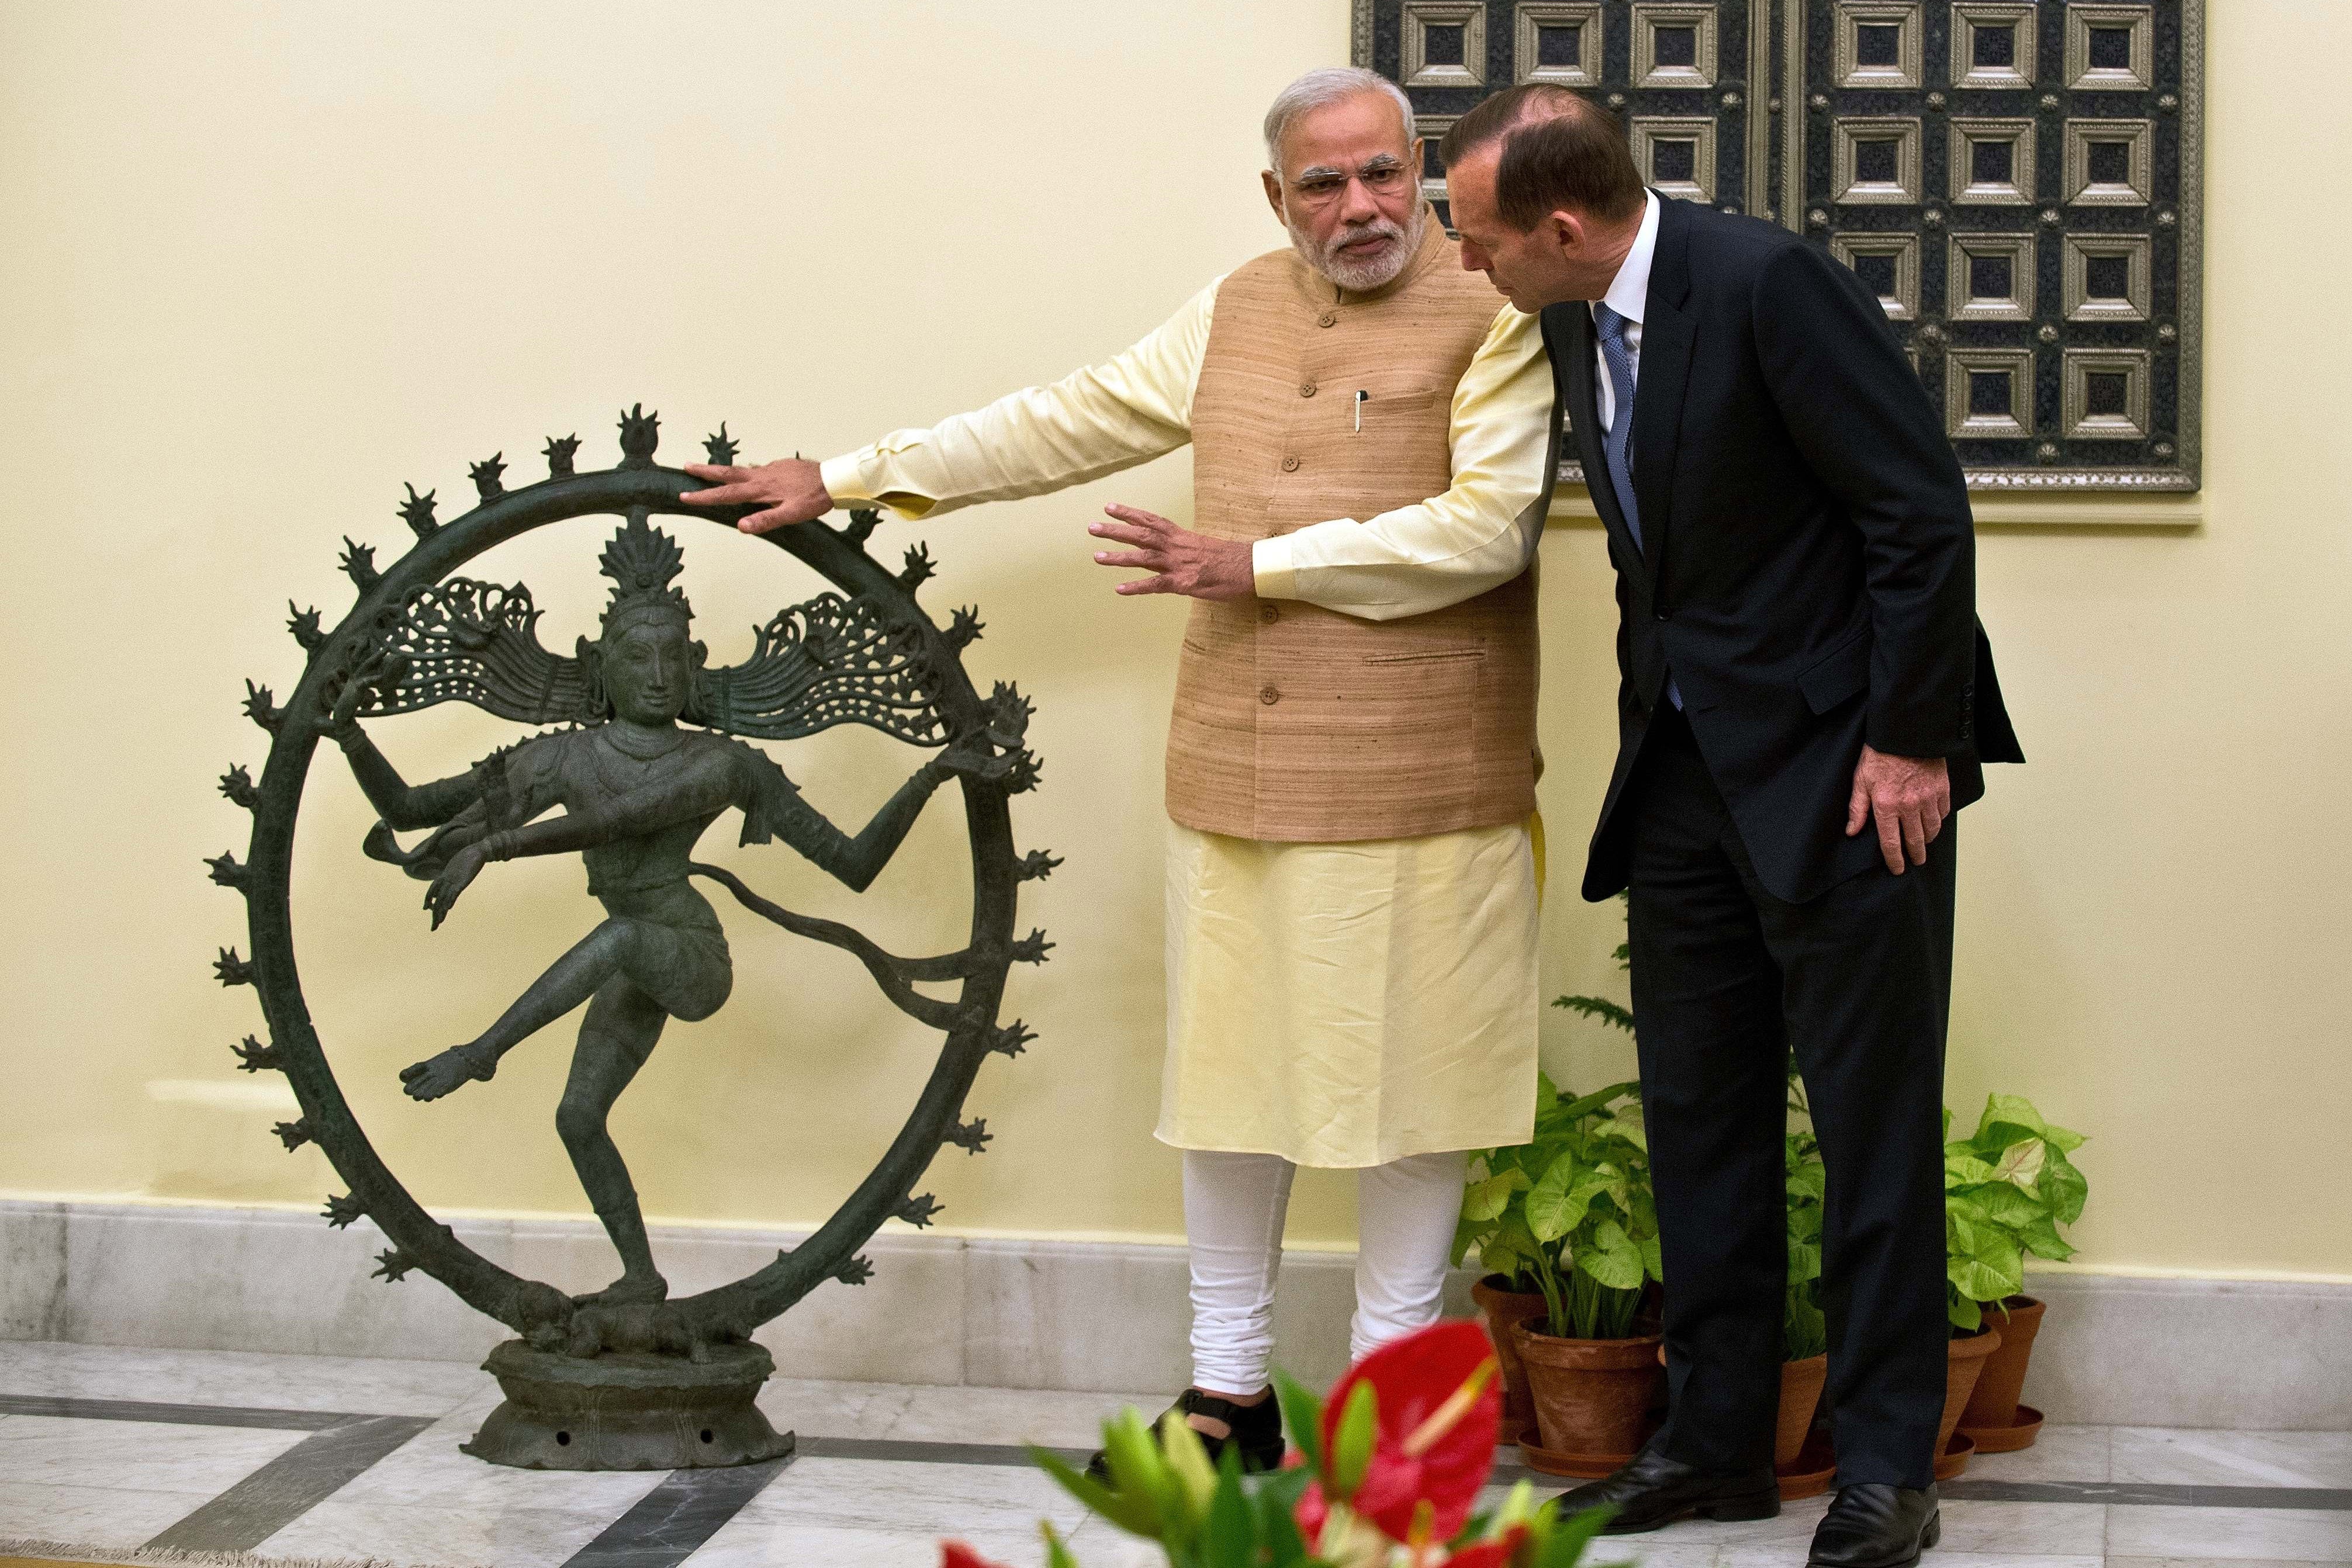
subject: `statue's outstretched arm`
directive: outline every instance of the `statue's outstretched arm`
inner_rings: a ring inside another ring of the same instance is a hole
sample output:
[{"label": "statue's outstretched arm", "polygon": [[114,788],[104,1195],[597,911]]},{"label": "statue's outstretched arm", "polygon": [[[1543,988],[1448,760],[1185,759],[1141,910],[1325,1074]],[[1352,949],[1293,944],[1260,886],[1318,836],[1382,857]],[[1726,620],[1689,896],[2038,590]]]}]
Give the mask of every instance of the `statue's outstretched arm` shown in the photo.
[{"label": "statue's outstretched arm", "polygon": [[991,756],[985,744],[959,743],[919,767],[854,839],[845,833],[806,800],[765,754],[741,747],[755,795],[746,812],[744,842],[763,842],[772,836],[781,837],[812,862],[856,892],[865,892],[896,852],[932,793],[950,778],[960,776],[1001,777],[1009,760]]},{"label": "statue's outstretched arm", "polygon": [[387,826],[398,831],[444,825],[480,796],[483,790],[476,769],[412,788],[360,727],[356,713],[368,692],[397,682],[406,664],[381,653],[371,657],[347,680],[335,703],[328,729],[343,751],[359,785]]}]

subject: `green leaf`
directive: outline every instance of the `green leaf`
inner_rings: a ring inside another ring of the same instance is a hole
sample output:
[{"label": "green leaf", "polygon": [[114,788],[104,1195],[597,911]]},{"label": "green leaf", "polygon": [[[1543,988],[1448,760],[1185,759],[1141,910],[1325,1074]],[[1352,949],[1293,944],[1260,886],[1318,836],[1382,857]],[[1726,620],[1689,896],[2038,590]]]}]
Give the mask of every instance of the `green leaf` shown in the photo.
[{"label": "green leaf", "polygon": [[1621,1005],[1601,998],[1588,996],[1564,996],[1556,999],[1553,1005],[1582,1015],[1628,1033],[1634,1031],[1633,1014]]},{"label": "green leaf", "polygon": [[1139,1500],[1151,1509],[1156,1523],[1148,1532],[1161,1540],[1172,1535],[1188,1540],[1193,1524],[1181,1486],[1171,1469],[1142,1416],[1132,1407],[1125,1407],[1103,1425],[1104,1450],[1110,1475],[1110,1490],[1120,1496]]},{"label": "green leaf", "polygon": [[1532,1185],[1523,1172],[1514,1168],[1465,1187],[1461,1217],[1467,1221],[1489,1221],[1500,1218],[1514,1193],[1527,1189]]},{"label": "green leaf", "polygon": [[2039,1136],[2022,1140],[2000,1151],[1998,1158],[1992,1161],[1998,1179],[2030,1188],[2042,1166],[2049,1146]]},{"label": "green leaf", "polygon": [[1954,1326],[1967,1333],[1974,1333],[1982,1324],[1982,1312],[1977,1301],[1965,1296],[1955,1296],[1948,1300],[1948,1318]]},{"label": "green leaf", "polygon": [[1028,1448],[1034,1461],[1085,1508],[1133,1534],[1156,1541],[1160,1538],[1159,1513],[1149,1493],[1115,1491],[1073,1468],[1055,1453],[1033,1445]]},{"label": "green leaf", "polygon": [[1792,1286],[1820,1278],[1822,1265],[1822,1248],[1816,1243],[1792,1243],[1788,1249],[1788,1282]]},{"label": "green leaf", "polygon": [[1076,1561],[1065,1543],[1050,1521],[1040,1521],[1040,1530],[1048,1552],[1047,1568],[1078,1568]]},{"label": "green leaf", "polygon": [[1344,1501],[1352,1499],[1365,1476],[1372,1455],[1377,1429],[1377,1396],[1370,1381],[1359,1380],[1351,1388],[1335,1434],[1327,1489],[1336,1500]]},{"label": "green leaf", "polygon": [[1576,1568],[1587,1545],[1601,1532],[1615,1511],[1609,1508],[1586,1510],[1564,1520],[1559,1517],[1556,1499],[1538,1511],[1536,1520],[1542,1522],[1541,1540],[1533,1555],[1534,1568]]},{"label": "green leaf", "polygon": [[1971,1253],[1948,1258],[1948,1278],[1961,1295],[1977,1301],[2000,1301],[2022,1290],[2022,1260],[2021,1249],[2006,1234],[1989,1230],[1979,1233],[1977,1247]]},{"label": "green leaf", "polygon": [[1818,1205],[1825,1200],[1826,1184],[1826,1167],[1819,1159],[1807,1159],[1791,1166],[1788,1173],[1787,1190],[1791,1200],[1802,1198]]},{"label": "green leaf", "polygon": [[2041,1197],[2058,1224],[2071,1224],[2079,1219],[2086,1198],[2087,1184],[2080,1171],[2062,1155],[2053,1151],[2045,1161],[2037,1185]]},{"label": "green leaf", "polygon": [[1594,1229],[1592,1245],[1577,1250],[1575,1266],[1602,1286],[1616,1290],[1636,1290],[1647,1277],[1641,1250],[1614,1220],[1603,1220]]},{"label": "green leaf", "polygon": [[1177,1479],[1194,1521],[1205,1514],[1216,1487],[1216,1474],[1209,1459],[1201,1434],[1190,1426],[1184,1413],[1171,1408],[1162,1416],[1160,1426],[1160,1444],[1170,1469]]},{"label": "green leaf", "polygon": [[2021,1244],[2032,1254],[2054,1261],[2064,1261],[2074,1256],[2076,1250],[2059,1235],[2054,1224],[2047,1215],[2038,1213],[2032,1224],[2020,1228],[2018,1235]]},{"label": "green leaf", "polygon": [[1598,1112],[1620,1098],[1638,1092],[1638,1081],[1626,1081],[1605,1088],[1570,1102],[1561,1107],[1560,1113],[1566,1119],[1578,1120]]},{"label": "green leaf", "polygon": [[1646,1155],[1648,1151],[1645,1112],[1639,1102],[1614,1111],[1603,1130],[1614,1134]]},{"label": "green leaf", "polygon": [[1215,1488],[1208,1506],[1206,1526],[1202,1538],[1202,1568],[1256,1568],[1257,1535],[1255,1518],[1240,1481],[1240,1451],[1238,1446],[1228,1446],[1222,1456]]},{"label": "green leaf", "polygon": [[1946,1187],[1982,1185],[1995,1180],[1997,1176],[1993,1166],[1972,1153],[1953,1153],[1948,1150],[1945,1159]]},{"label": "green leaf", "polygon": [[1663,1256],[1659,1238],[1653,1234],[1641,1239],[1640,1244],[1643,1267],[1649,1279],[1664,1281]]},{"label": "green leaf", "polygon": [[1271,1568],[1286,1568],[1303,1563],[1309,1554],[1296,1521],[1295,1508],[1309,1477],[1303,1469],[1294,1469],[1265,1479],[1255,1489],[1254,1500],[1256,1507],[1258,1541]]},{"label": "green leaf", "polygon": [[1272,1380],[1290,1443],[1302,1452],[1307,1470],[1318,1479],[1324,1477],[1325,1462],[1321,1438],[1321,1427],[1324,1407],[1322,1398],[1277,1367],[1272,1374]]},{"label": "green leaf", "polygon": [[1970,1189],[1964,1197],[1990,1221],[2013,1228],[2022,1228],[2043,1216],[2043,1205],[2033,1196],[2005,1180]]},{"label": "green leaf", "polygon": [[2035,1107],[2021,1096],[1994,1094],[1989,1095],[1985,1110],[1979,1120],[1978,1137],[1982,1138],[1990,1129],[2000,1124],[2006,1123],[2021,1128],[2038,1137],[2047,1135],[2047,1125]]},{"label": "green leaf", "polygon": [[1472,1247],[1478,1245],[1491,1228],[1490,1223],[1462,1218],[1457,1220],[1454,1236],[1449,1252],[1450,1264],[1460,1268]]},{"label": "green leaf", "polygon": [[1610,1188],[1613,1175],[1584,1166],[1574,1152],[1561,1155],[1528,1195],[1524,1207],[1527,1224],[1533,1239],[1539,1242],[1554,1241],[1574,1230],[1581,1223],[1593,1198]]}]

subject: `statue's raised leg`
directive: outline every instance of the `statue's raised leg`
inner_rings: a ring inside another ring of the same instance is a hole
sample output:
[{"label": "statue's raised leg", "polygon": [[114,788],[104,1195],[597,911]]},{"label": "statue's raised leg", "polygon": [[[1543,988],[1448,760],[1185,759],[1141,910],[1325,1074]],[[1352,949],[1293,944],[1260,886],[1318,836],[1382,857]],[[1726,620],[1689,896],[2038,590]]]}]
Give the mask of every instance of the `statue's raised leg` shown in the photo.
[{"label": "statue's raised leg", "polygon": [[611,979],[625,974],[632,960],[646,945],[643,922],[625,917],[610,917],[562,956],[477,1040],[448,1049],[400,1072],[405,1092],[421,1102],[438,1098],[470,1082],[489,1080],[504,1054],[534,1033],[580,1007]]}]

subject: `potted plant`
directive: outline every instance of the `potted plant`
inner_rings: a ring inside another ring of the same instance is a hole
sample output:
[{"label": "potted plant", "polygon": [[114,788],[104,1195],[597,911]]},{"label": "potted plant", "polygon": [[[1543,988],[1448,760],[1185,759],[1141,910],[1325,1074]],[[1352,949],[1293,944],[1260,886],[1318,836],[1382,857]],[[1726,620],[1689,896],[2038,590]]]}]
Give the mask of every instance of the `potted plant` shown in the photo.
[{"label": "potted plant", "polygon": [[[1196,1432],[1171,1412],[1156,1437],[1131,1407],[1104,1424],[1104,1448],[1112,1480],[1107,1488],[1045,1450],[1032,1448],[1035,1460],[1087,1509],[1129,1533],[1158,1542],[1173,1568],[1573,1568],[1607,1515],[1595,1510],[1563,1522],[1554,1503],[1535,1507],[1530,1484],[1521,1480],[1496,1511],[1477,1514],[1476,1501],[1492,1469],[1500,1415],[1495,1353],[1475,1323],[1437,1323],[1371,1353],[1320,1399],[1278,1373],[1275,1380],[1294,1451],[1292,1466],[1266,1477],[1243,1479],[1235,1449],[1213,1467]],[[1051,1568],[1078,1568],[1066,1545],[1049,1523],[1044,1527]],[[945,1544],[941,1568],[992,1568],[966,1546]]]},{"label": "potted plant", "polygon": [[2074,1254],[2060,1229],[2080,1218],[2088,1184],[2068,1157],[2084,1140],[2082,1134],[2047,1123],[2029,1101],[2015,1095],[1990,1095],[1972,1137],[1947,1144],[1946,1155],[1949,1312],[1956,1330],[1968,1331],[1985,1322],[1988,1303],[1998,1315],[1999,1343],[1984,1359],[1955,1425],[1981,1451],[2003,1451],[2028,1447],[2038,1434],[2041,1416],[2018,1402],[2044,1304],[2022,1293],[2022,1263],[2027,1254],[2062,1262]]},{"label": "potted plant", "polygon": [[1631,1454],[1638,1445],[1661,1374],[1654,1356],[1661,1338],[1641,1317],[1646,1285],[1661,1277],[1655,1211],[1649,1186],[1645,1136],[1633,1083],[1620,1083],[1584,1096],[1558,1096],[1538,1114],[1534,1141],[1513,1151],[1496,1151],[1504,1168],[1489,1166],[1486,1179],[1510,1190],[1503,1217],[1479,1244],[1488,1267],[1532,1276],[1546,1306],[1542,1314],[1514,1324],[1510,1333],[1527,1376],[1541,1450],[1587,1468]]}]

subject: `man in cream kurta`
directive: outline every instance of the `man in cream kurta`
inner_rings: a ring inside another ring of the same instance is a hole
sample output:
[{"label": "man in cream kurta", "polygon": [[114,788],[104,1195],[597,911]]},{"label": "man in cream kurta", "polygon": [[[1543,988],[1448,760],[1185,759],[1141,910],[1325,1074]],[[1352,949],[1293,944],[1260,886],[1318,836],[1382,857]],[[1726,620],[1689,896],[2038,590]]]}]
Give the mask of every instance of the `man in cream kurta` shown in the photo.
[{"label": "man in cream kurta", "polygon": [[1118,506],[1092,532],[1131,549],[1097,552],[1101,563],[1151,571],[1119,591],[1192,594],[1169,747],[1168,1044],[1158,1137],[1185,1151],[1196,1385],[1179,1402],[1213,1442],[1238,1441],[1252,1467],[1280,1458],[1280,1429],[1264,1396],[1283,1214],[1296,1165],[1359,1169],[1362,1191],[1355,1354],[1435,1319],[1468,1151],[1531,1136],[1537,1035],[1533,561],[1550,491],[1553,391],[1535,319],[1495,303],[1419,198],[1420,150],[1396,89],[1367,72],[1323,71],[1293,84],[1268,116],[1268,193],[1295,243],[1208,285],[1140,342],[1102,365],[822,463],[690,470],[722,484],[690,499],[771,504],[747,528],[804,520],[840,502],[873,502],[911,518],[1080,484],[1193,444],[1196,529]]}]

